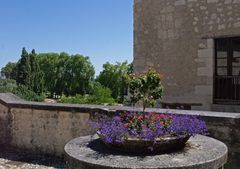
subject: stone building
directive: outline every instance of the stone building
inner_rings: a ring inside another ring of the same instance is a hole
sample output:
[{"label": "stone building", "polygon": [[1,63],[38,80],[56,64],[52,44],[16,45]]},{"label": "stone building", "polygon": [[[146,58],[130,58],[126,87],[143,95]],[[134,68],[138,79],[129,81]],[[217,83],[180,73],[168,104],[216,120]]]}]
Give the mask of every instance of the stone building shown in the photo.
[{"label": "stone building", "polygon": [[240,112],[240,0],[134,0],[134,68],[137,73],[145,70],[149,67],[153,67],[164,75],[163,82],[165,88],[164,95],[162,102],[168,105],[191,105],[192,109],[204,110],[227,111],[231,111]]}]

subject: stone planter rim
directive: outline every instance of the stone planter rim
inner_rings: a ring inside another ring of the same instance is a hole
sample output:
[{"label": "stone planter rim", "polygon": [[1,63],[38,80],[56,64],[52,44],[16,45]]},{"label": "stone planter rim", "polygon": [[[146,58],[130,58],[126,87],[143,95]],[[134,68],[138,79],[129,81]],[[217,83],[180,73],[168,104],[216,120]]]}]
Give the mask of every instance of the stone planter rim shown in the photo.
[{"label": "stone planter rim", "polygon": [[[73,153],[70,149],[76,147],[82,148],[80,142],[84,144],[92,139],[91,136],[88,136],[74,139],[67,144],[64,149],[65,151],[66,159],[71,163],[84,165],[91,166],[95,166],[92,168],[103,168],[108,169],[112,168],[119,169],[162,169],[199,169],[203,168],[208,169],[217,169],[222,167],[227,162],[227,158],[228,150],[225,144],[215,139],[204,136],[199,135],[194,138],[190,138],[190,144],[193,144],[194,148],[193,150],[186,150],[186,152],[182,152],[190,155],[186,156],[187,160],[191,160],[193,161],[188,161],[183,164],[179,163],[178,165],[170,162],[173,160],[179,159],[183,154],[179,153],[175,153],[167,155],[148,156],[144,157],[145,160],[151,160],[151,163],[147,162],[145,166],[141,166],[142,161],[137,162],[137,158],[133,156],[127,156],[103,154],[99,153],[99,158],[94,156],[98,156],[98,152],[95,151],[85,147],[87,152],[86,154],[82,154],[84,152]],[[194,155],[195,149],[201,151],[201,159],[196,160],[197,154]],[[110,161],[117,157],[117,162],[121,161],[121,165],[117,164],[112,161]],[[157,164],[155,167],[151,164],[154,160],[155,163],[157,158]],[[168,159],[167,163],[162,163],[161,160],[165,160]],[[197,143],[201,143],[200,148],[195,145]],[[125,163],[121,160],[126,160],[130,163]],[[208,153],[211,152],[211,159]],[[201,145],[205,150],[201,150]],[[93,158],[91,158],[91,155],[94,155]],[[209,143],[203,143],[207,141]],[[208,152],[203,151],[208,150]],[[106,156],[106,159],[103,158]],[[96,139],[96,135],[94,138]],[[217,149],[220,148],[220,150]],[[80,154],[82,155],[78,156]]]}]

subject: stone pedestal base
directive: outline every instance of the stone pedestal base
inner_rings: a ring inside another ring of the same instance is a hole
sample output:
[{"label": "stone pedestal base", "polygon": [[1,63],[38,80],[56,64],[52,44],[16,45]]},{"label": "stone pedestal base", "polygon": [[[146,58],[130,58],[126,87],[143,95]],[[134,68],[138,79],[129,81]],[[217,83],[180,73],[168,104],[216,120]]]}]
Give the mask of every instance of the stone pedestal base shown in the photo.
[{"label": "stone pedestal base", "polygon": [[227,155],[228,151],[225,144],[215,139],[209,137],[203,136],[198,135],[198,136],[190,138],[186,146],[183,150],[172,153],[150,156],[145,156],[129,155],[109,150],[101,141],[97,136],[92,136],[80,137],[73,140],[66,144],[65,148],[65,152],[68,168],[69,169],[135,169],[199,169],[221,169],[227,161]]}]

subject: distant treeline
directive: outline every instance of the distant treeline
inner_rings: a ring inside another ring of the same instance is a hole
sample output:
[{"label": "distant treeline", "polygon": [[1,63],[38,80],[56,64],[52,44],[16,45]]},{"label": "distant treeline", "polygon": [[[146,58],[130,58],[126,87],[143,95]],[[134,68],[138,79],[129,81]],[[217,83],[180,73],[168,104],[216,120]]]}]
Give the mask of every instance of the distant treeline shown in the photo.
[{"label": "distant treeline", "polygon": [[80,54],[70,55],[64,52],[60,53],[43,53],[37,54],[34,49],[29,53],[28,53],[24,47],[22,50],[21,57],[17,63],[13,63],[9,62],[6,66],[1,69],[1,76],[7,79],[15,80],[18,86],[25,86],[28,90],[33,92],[38,95],[46,95],[50,98],[58,98],[62,96],[67,96],[65,97],[80,95],[92,95],[94,91],[94,87],[98,82],[102,87],[111,89],[111,96],[118,102],[123,102],[124,96],[127,92],[127,85],[124,76],[132,72],[132,65],[125,62],[113,64],[108,63],[108,62],[103,65],[103,70],[96,79],[94,79],[95,71],[94,67],[90,61],[89,57],[86,57]]}]

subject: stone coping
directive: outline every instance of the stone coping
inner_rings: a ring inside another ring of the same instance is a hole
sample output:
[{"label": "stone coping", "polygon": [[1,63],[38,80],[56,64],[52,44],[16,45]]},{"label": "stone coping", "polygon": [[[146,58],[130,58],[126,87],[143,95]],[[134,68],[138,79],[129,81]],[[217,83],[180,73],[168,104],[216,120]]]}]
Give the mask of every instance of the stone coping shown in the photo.
[{"label": "stone coping", "polygon": [[97,136],[90,136],[80,137],[72,140],[66,144],[64,149],[68,167],[70,169],[80,168],[97,169],[139,169],[204,169],[218,169],[224,166],[227,161],[227,156],[228,150],[225,144],[215,139],[204,136],[198,135],[194,137],[191,137],[184,149],[176,152],[165,154],[150,156],[137,156],[124,154],[114,151],[108,149],[101,141]]},{"label": "stone coping", "polygon": [[[100,105],[72,104],[52,103],[34,102],[26,101],[22,99],[11,93],[0,93],[0,103],[10,108],[26,108],[42,110],[64,111],[79,112],[85,113],[96,112],[105,112],[126,111],[140,111],[143,109],[135,107],[119,106],[106,106]],[[210,120],[216,122],[222,122],[223,119],[225,123],[227,123],[233,124],[240,123],[240,113],[222,112],[203,111],[191,110],[180,110],[153,108],[147,108],[146,111],[149,112],[169,112],[179,114],[199,115],[201,116],[206,120]]]}]

